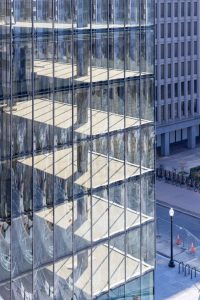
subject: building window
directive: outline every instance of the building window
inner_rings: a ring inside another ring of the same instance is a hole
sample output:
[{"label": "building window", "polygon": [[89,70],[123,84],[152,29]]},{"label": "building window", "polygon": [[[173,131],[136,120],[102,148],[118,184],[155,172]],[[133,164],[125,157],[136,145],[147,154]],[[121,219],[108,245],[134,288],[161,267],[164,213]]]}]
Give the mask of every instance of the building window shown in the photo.
[{"label": "building window", "polygon": [[175,118],[178,118],[178,103],[176,101],[174,108],[174,112]]},{"label": "building window", "polygon": [[164,38],[164,24],[161,24],[160,29],[160,37],[163,38]]},{"label": "building window", "polygon": [[163,104],[161,107],[161,121],[164,121],[165,119],[165,108]]},{"label": "building window", "polygon": [[167,46],[168,52],[168,58],[171,58],[171,44],[170,42]]},{"label": "building window", "polygon": [[197,80],[194,80],[194,92],[196,95],[197,91]]},{"label": "building window", "polygon": [[183,38],[184,34],[184,26],[185,26],[184,22],[181,22],[181,35]]},{"label": "building window", "polygon": [[171,99],[171,84],[168,84],[168,99]]},{"label": "building window", "polygon": [[188,56],[192,55],[191,54],[191,42],[188,42]]},{"label": "building window", "polygon": [[188,2],[187,4],[188,6],[187,11],[187,15],[190,16],[191,16],[191,2]]},{"label": "building window", "polygon": [[174,56],[177,57],[178,57],[178,43],[175,43],[174,46]]},{"label": "building window", "polygon": [[184,116],[185,115],[184,102],[182,100],[181,105],[181,115]]},{"label": "building window", "polygon": [[163,100],[165,97],[165,86],[163,85],[161,85],[161,99]]},{"label": "building window", "polygon": [[[174,23],[174,36],[177,37],[178,37],[178,23]],[[170,23],[170,25],[171,25],[171,24]]]},{"label": "building window", "polygon": [[161,59],[164,59],[164,44],[161,44],[160,49],[160,53]]},{"label": "building window", "polygon": [[171,64],[168,64],[168,78],[171,78]]},{"label": "building window", "polygon": [[181,56],[184,56],[185,54],[185,43],[183,42],[181,42]]},{"label": "building window", "polygon": [[171,119],[172,117],[171,108],[171,104],[168,104],[168,119]]},{"label": "building window", "polygon": [[178,15],[178,3],[175,2],[174,5],[174,17],[176,17],[177,19]]},{"label": "building window", "polygon": [[185,66],[184,62],[181,62],[181,76],[182,76],[186,75],[184,73],[184,66]]},{"label": "building window", "polygon": [[175,83],[174,86],[174,96],[177,97],[178,97],[178,83]]},{"label": "building window", "polygon": [[177,77],[178,77],[178,63],[175,63],[174,66],[174,76]]},{"label": "building window", "polygon": [[[197,16],[197,11],[198,13],[197,9],[198,10],[197,6],[197,2],[194,2],[194,16]],[[200,0],[196,0],[198,1]]]},{"label": "building window", "polygon": [[197,99],[195,99],[194,104],[194,113],[197,113]]},{"label": "building window", "polygon": [[187,85],[188,87],[188,95],[192,94],[191,93],[191,81],[188,81]]},{"label": "building window", "polygon": [[168,18],[171,18],[171,3],[168,3],[167,8],[168,6],[167,12],[168,10]]},{"label": "building window", "polygon": [[196,37],[197,33],[197,23],[198,22],[194,21],[194,26],[193,24],[194,28],[194,34]]},{"label": "building window", "polygon": [[192,113],[191,100],[189,100],[188,103],[188,115],[191,115]]},{"label": "building window", "polygon": [[196,61],[194,61],[194,74],[197,74],[197,70],[198,62]]},{"label": "building window", "polygon": [[184,87],[185,89],[185,85],[184,82],[181,82],[181,96],[184,96],[185,92]]},{"label": "building window", "polygon": [[164,11],[165,11],[164,7],[164,3],[161,3],[160,6],[160,17],[163,18],[164,18]]},{"label": "building window", "polygon": [[167,26],[168,32],[167,30],[168,33],[167,34],[168,38],[171,38],[171,23],[168,23]]},{"label": "building window", "polygon": [[165,66],[163,63],[161,66],[161,79],[164,79],[165,77]]},{"label": "building window", "polygon": [[197,55],[197,41],[194,41],[194,55]]},{"label": "building window", "polygon": [[187,25],[187,35],[190,36],[191,36],[191,22],[188,22]]},{"label": "building window", "polygon": [[188,75],[191,75],[191,61],[188,61]]},{"label": "building window", "polygon": [[184,17],[185,13],[185,1],[183,2],[181,2],[181,17]]}]

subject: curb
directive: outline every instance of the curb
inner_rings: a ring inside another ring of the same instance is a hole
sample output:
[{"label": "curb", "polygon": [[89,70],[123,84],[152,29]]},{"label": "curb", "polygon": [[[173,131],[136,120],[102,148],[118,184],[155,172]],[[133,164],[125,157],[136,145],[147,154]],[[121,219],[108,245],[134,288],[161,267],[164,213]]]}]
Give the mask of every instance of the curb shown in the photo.
[{"label": "curb", "polygon": [[[191,211],[185,209],[175,205],[173,205],[173,207],[175,210],[176,211],[190,216],[191,217],[198,219],[200,219],[200,213],[198,213]],[[169,208],[171,208],[171,205],[169,203],[158,200],[156,200],[156,204],[157,204],[164,207]]]},{"label": "curb", "polygon": [[[157,251],[156,250],[156,254],[161,256],[167,259],[170,259],[170,256],[167,255],[162,253],[163,252]],[[178,260],[174,258],[175,263],[179,264],[177,263],[181,262],[179,261]],[[196,269],[197,273],[200,273],[200,270],[198,269]]]}]

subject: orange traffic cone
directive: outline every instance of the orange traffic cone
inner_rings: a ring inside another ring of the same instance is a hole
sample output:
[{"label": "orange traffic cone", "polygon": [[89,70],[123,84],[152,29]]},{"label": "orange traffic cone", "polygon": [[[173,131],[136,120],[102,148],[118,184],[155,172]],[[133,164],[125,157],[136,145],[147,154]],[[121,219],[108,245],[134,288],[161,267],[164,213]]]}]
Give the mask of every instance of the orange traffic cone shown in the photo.
[{"label": "orange traffic cone", "polygon": [[194,246],[194,243],[192,243],[191,248],[190,250],[192,254],[194,254],[196,250]]},{"label": "orange traffic cone", "polygon": [[182,242],[179,235],[177,235],[176,241],[176,245],[181,245]]}]

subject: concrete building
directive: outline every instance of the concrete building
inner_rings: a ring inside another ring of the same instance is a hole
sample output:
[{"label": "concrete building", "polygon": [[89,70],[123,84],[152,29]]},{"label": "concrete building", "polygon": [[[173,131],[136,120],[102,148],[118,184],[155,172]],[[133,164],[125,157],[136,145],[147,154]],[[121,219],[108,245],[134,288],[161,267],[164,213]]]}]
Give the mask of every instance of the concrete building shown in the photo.
[{"label": "concrete building", "polygon": [[0,204],[0,300],[35,299],[76,300],[135,299],[140,298],[154,300],[155,233],[154,152],[154,139],[155,135],[154,116],[154,1],[80,0],[75,1],[15,0],[9,8],[5,0],[5,14],[1,14],[0,27]]},{"label": "concrete building", "polygon": [[157,132],[157,146],[162,155],[170,155],[170,145],[187,141],[188,148],[195,148],[200,132],[200,39],[200,1],[196,0],[157,0],[156,3],[156,110]]}]

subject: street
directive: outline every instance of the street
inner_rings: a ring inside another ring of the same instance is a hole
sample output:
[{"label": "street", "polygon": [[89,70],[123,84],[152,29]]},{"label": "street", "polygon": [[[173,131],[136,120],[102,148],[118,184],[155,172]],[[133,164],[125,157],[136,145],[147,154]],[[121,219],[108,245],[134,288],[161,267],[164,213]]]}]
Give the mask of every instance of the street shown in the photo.
[{"label": "street", "polygon": [[[174,224],[179,225],[177,226],[183,227],[189,231],[199,239],[200,239],[200,218],[194,217],[188,214],[184,213],[183,213],[180,211],[175,210],[174,220]],[[168,207],[162,206],[158,204],[157,203],[156,210],[157,214],[157,218],[159,218],[169,222],[169,211],[170,205],[168,209]]]}]

